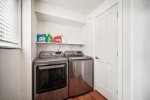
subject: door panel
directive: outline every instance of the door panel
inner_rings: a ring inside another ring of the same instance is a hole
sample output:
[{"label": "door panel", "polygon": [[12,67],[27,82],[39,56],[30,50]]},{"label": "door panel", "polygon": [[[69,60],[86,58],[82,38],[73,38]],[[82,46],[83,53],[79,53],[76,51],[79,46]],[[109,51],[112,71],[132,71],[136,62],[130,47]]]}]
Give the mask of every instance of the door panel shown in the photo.
[{"label": "door panel", "polygon": [[100,59],[96,59],[95,62],[95,88],[107,98],[107,99],[112,100],[117,100],[117,52],[118,48],[117,44],[118,36],[117,30],[118,25],[117,12],[117,5],[115,5],[115,6],[106,11],[102,14],[96,17],[95,25],[96,27],[95,32],[96,30],[95,39],[95,56]]}]

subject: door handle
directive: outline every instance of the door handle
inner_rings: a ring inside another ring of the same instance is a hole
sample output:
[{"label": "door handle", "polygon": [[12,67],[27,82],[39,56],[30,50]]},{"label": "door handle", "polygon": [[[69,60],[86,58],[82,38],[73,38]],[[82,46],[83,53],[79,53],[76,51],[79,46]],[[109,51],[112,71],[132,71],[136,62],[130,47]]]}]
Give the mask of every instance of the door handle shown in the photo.
[{"label": "door handle", "polygon": [[44,66],[39,67],[39,70],[45,70],[57,68],[61,68],[65,67],[65,64],[61,64],[63,65],[56,65]]},{"label": "door handle", "polygon": [[100,58],[96,56],[95,59],[100,59]]}]

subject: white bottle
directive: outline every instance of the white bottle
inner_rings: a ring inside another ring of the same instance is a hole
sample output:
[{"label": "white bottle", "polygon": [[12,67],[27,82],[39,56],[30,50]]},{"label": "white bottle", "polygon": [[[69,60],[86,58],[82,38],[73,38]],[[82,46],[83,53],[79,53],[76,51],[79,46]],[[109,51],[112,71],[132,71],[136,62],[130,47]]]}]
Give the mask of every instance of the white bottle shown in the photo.
[{"label": "white bottle", "polygon": [[68,42],[66,37],[63,35],[61,36],[62,40],[62,43],[67,43]]}]

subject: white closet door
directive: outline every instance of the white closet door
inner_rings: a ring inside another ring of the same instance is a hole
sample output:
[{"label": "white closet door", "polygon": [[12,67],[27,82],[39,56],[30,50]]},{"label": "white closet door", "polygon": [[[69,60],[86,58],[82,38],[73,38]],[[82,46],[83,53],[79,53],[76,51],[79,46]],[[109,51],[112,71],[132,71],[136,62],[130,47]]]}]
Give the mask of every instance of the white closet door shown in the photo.
[{"label": "white closet door", "polygon": [[115,6],[106,11],[102,14],[96,17],[95,27],[96,26],[95,32],[96,30],[95,39],[95,89],[97,90],[104,95],[107,99],[112,100],[117,100],[117,59],[117,52],[118,48],[117,44],[118,36],[117,28],[118,23],[117,12],[117,5],[115,5]]}]

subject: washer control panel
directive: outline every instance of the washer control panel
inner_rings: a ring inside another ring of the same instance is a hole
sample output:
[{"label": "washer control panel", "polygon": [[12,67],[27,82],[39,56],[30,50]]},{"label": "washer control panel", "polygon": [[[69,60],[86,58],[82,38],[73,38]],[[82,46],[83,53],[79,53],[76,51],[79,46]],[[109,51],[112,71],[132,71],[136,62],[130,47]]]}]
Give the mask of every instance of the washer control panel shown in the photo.
[{"label": "washer control panel", "polygon": [[66,56],[64,57],[80,57],[84,56],[83,52],[81,51],[65,51],[64,55]]}]

